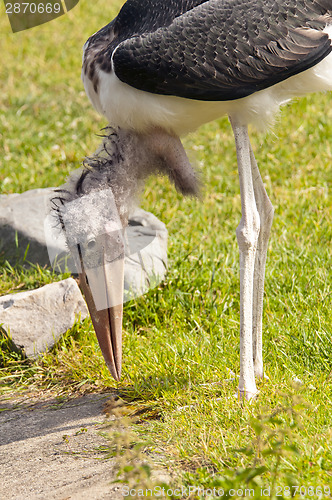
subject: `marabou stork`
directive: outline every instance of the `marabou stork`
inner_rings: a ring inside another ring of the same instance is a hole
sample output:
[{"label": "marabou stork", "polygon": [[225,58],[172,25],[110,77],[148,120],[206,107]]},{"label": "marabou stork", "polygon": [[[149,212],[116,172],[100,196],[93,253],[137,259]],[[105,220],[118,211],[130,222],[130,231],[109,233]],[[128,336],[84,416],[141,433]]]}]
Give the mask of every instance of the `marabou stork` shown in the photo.
[{"label": "marabou stork", "polygon": [[[64,208],[68,201],[79,200],[81,209],[67,213],[67,240],[70,247],[76,249],[77,261],[81,264],[80,279],[89,307],[93,324],[106,362],[114,378],[119,381],[121,370],[122,305],[120,298],[113,300],[114,294],[122,295],[123,279],[123,243],[117,229],[125,226],[137,189],[149,174],[161,172],[167,173],[178,189],[185,194],[196,194],[197,181],[179,138],[207,122],[228,114],[235,137],[241,197],[242,217],[236,232],[240,255],[240,363],[239,396],[249,399],[257,393],[255,377],[263,378],[262,339],[262,318],[265,265],[268,241],[273,217],[273,208],[264,187],[250,143],[247,128],[249,123],[269,125],[281,105],[293,98],[307,93],[332,89],[332,0],[127,0],[116,18],[88,39],[84,47],[82,78],[87,94],[97,111],[106,116],[112,128],[99,151],[88,161],[89,167],[63,197]],[[97,282],[102,294],[111,299],[105,308],[97,307],[90,287]],[[86,263],[89,256],[100,265],[97,273],[90,269],[87,279]],[[111,188],[115,204],[112,209],[102,193]],[[90,199],[91,208],[82,209],[85,197]],[[119,214],[117,221],[113,210]]]}]

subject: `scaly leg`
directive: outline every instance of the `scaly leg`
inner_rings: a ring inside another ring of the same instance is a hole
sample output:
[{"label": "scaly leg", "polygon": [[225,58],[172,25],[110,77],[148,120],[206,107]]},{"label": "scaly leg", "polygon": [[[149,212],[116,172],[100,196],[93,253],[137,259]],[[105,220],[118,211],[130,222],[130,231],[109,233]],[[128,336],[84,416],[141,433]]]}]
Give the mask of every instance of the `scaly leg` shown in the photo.
[{"label": "scaly leg", "polygon": [[260,220],[255,199],[251,161],[251,152],[247,126],[238,125],[230,118],[234,134],[237,156],[241,197],[242,215],[240,223],[236,230],[237,237],[240,255],[240,377],[238,390],[241,397],[245,396],[247,400],[254,396],[257,392],[255,381],[253,361],[253,336],[252,332],[254,271],[256,251],[260,228]]},{"label": "scaly leg", "polygon": [[256,378],[263,378],[264,374],[263,368],[262,347],[262,325],[263,303],[264,288],[265,266],[266,262],[269,237],[273,219],[274,211],[272,204],[266,192],[251,146],[250,151],[251,164],[254,192],[256,204],[260,219],[260,229],[257,246],[254,270],[253,303],[253,354],[254,370]]}]

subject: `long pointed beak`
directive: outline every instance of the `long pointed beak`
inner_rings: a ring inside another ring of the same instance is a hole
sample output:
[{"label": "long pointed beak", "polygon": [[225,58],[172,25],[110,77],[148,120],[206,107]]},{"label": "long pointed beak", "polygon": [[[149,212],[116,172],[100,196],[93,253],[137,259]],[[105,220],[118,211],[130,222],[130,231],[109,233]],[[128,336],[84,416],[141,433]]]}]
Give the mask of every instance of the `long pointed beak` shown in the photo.
[{"label": "long pointed beak", "polygon": [[84,269],[84,265],[81,258],[81,273],[79,274],[80,286],[84,294],[101,350],[107,366],[115,380],[119,381],[121,376],[122,356],[122,326],[123,304],[124,274],[124,259],[119,259],[112,262],[105,262],[102,266],[92,269]]}]

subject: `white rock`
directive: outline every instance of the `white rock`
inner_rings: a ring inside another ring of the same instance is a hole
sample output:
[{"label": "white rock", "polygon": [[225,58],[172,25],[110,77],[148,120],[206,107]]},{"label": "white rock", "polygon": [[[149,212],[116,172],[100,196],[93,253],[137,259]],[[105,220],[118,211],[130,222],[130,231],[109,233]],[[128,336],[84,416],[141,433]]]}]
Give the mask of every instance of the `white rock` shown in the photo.
[{"label": "white rock", "polygon": [[21,194],[0,195],[0,251],[10,262],[15,263],[16,257],[23,257],[28,247],[26,258],[28,262],[38,263],[42,266],[49,263],[44,233],[44,220],[47,214],[48,210],[49,199],[54,195],[54,188],[48,188],[46,189],[36,189],[27,191]]},{"label": "white rock", "polygon": [[72,277],[62,281],[49,284],[35,290],[11,294],[0,297],[0,324],[5,331],[9,333],[15,345],[19,348],[23,348],[26,355],[33,358],[51,348],[63,333],[70,329],[78,318],[85,319],[88,315],[87,307],[76,282]]}]

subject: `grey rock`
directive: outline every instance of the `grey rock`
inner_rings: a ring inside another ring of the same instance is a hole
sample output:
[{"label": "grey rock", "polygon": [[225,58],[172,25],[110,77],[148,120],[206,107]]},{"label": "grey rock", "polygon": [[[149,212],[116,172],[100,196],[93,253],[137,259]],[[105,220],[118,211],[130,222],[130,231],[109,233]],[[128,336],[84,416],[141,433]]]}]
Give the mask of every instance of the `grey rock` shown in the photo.
[{"label": "grey rock", "polygon": [[42,266],[49,264],[49,261],[44,232],[44,220],[48,212],[49,200],[54,194],[54,188],[49,188],[45,189],[36,189],[27,191],[21,194],[0,195],[0,254],[3,254],[6,259],[13,263],[19,258],[23,258],[26,252],[26,260],[34,264],[38,263]]},{"label": "grey rock", "polygon": [[11,294],[0,297],[0,324],[5,331],[10,334],[11,339],[17,347],[23,349],[26,355],[33,358],[46,351],[53,346],[60,336],[73,326],[74,322],[79,318],[83,319],[87,317],[88,311],[76,281],[72,277],[58,282],[52,283],[35,290]]},{"label": "grey rock", "polygon": [[[75,272],[75,266],[67,250],[64,234],[57,229],[55,219],[49,215],[51,205],[50,201],[55,195],[55,188],[29,190],[21,194],[0,195],[0,253],[12,264],[25,257],[25,263],[37,263],[42,266],[52,264],[56,270],[63,271],[65,266],[69,270]],[[164,224],[152,214],[137,208],[130,218],[126,234],[129,250],[125,259],[125,301],[144,293],[151,287],[155,286],[165,275],[167,264],[167,230]]]},{"label": "grey rock", "polygon": [[168,235],[166,227],[159,219],[152,214],[136,207],[135,212],[131,215],[128,228],[126,230],[127,243],[129,249],[128,254],[125,259],[125,284],[124,301],[129,300],[136,296],[142,295],[155,286],[164,278],[167,268],[167,239]]}]

